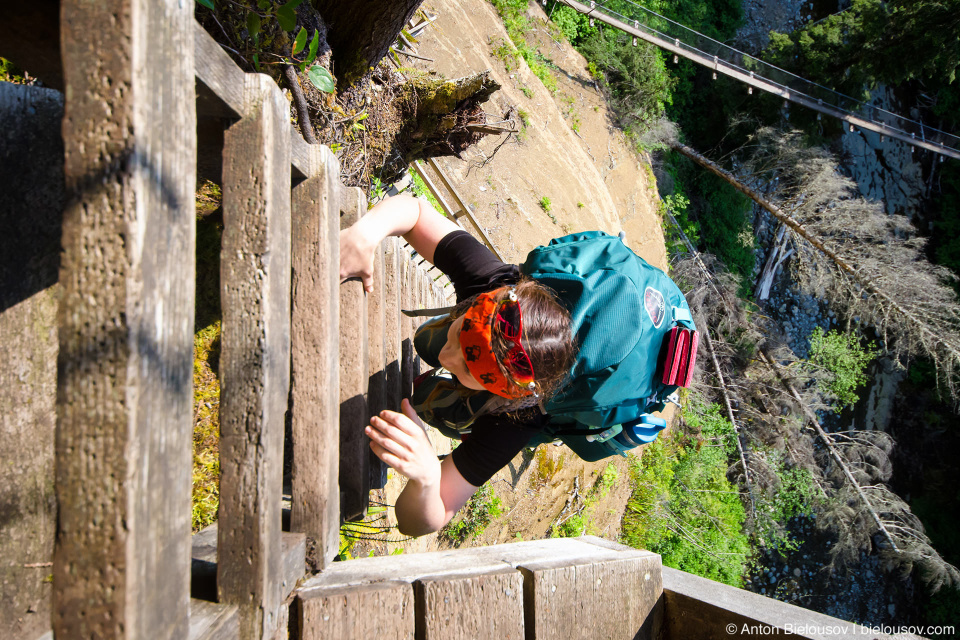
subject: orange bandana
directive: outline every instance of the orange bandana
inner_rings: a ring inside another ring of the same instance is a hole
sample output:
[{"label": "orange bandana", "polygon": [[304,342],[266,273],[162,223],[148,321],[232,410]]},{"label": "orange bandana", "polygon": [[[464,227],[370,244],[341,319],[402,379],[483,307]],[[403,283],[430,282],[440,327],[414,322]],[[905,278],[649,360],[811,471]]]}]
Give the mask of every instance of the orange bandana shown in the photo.
[{"label": "orange bandana", "polygon": [[495,321],[503,321],[497,311],[503,304],[516,304],[515,300],[500,302],[498,298],[506,287],[479,295],[474,305],[465,313],[459,336],[462,353],[468,369],[473,376],[485,389],[499,396],[514,399],[531,395],[536,390],[528,357],[521,346],[519,332],[523,329],[520,325],[519,307],[517,307],[517,336],[514,340],[514,347],[510,352],[517,351],[523,354],[530,370],[528,374],[516,374],[516,380],[509,380],[503,375],[492,346],[492,334]]}]

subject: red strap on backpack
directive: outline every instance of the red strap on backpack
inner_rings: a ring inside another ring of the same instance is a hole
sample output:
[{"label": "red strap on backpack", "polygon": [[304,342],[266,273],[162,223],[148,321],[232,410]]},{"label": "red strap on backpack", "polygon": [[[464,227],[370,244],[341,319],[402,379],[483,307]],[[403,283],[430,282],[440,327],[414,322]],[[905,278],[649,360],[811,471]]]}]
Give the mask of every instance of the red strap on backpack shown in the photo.
[{"label": "red strap on backpack", "polygon": [[678,326],[672,329],[666,336],[666,354],[662,379],[662,383],[666,385],[674,385],[687,388],[692,380],[695,364],[699,335],[697,331]]}]

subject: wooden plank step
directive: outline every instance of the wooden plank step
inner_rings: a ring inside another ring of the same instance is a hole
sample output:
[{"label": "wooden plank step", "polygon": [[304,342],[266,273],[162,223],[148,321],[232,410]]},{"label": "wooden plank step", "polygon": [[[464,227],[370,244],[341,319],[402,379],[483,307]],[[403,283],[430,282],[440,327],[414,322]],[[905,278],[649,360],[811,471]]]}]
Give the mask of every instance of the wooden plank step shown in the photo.
[{"label": "wooden plank step", "polygon": [[240,605],[241,638],[252,639],[272,634],[279,621],[281,504],[285,416],[289,399],[290,352],[290,235],[291,183],[289,105],[275,83],[267,75],[246,74],[244,88],[244,117],[226,130],[224,138],[223,199],[224,225],[221,256],[222,352],[220,363],[221,389],[220,492],[217,588],[220,602]]},{"label": "wooden plank step", "polygon": [[340,523],[339,482],[339,355],[340,343],[339,320],[339,230],[340,218],[339,195],[339,162],[326,146],[312,145],[306,157],[310,177],[294,186],[292,193],[291,374],[290,413],[292,445],[292,498],[290,530],[306,533],[314,550],[313,569],[320,570],[332,561],[338,551],[338,535]]},{"label": "wooden plank step", "polygon": [[297,591],[297,597],[303,599],[317,597],[330,588],[374,583],[395,580],[410,582],[425,576],[455,575],[469,571],[502,568],[505,564],[513,567],[542,560],[563,559],[572,563],[578,561],[596,561],[620,557],[622,550],[608,548],[598,543],[596,538],[585,536],[578,538],[561,538],[521,542],[466,549],[456,549],[426,553],[360,558],[344,562],[333,563],[327,570],[305,581]]},{"label": "wooden plank step", "polygon": [[[400,336],[401,314],[400,310],[402,293],[400,280],[401,252],[399,238],[389,237],[383,243],[383,264],[380,272],[384,287],[382,308],[383,334],[382,405],[383,409],[399,411],[402,398],[401,391],[400,366],[401,351]],[[370,451],[369,456],[371,489],[381,489],[386,485],[388,467]],[[376,407],[371,407],[371,415],[376,414]]]},{"label": "wooden plank step", "polygon": [[[214,523],[192,536],[191,597],[196,600],[216,601],[218,525]],[[279,601],[286,599],[306,572],[306,536],[302,533],[282,532],[280,536],[280,548],[279,555],[281,563],[279,587]]]},{"label": "wooden plank step", "polygon": [[384,338],[386,369],[386,407],[397,410],[403,397],[400,374],[401,346],[402,291],[401,286],[401,266],[404,255],[399,238],[392,237],[387,239],[383,276],[385,284],[384,303],[384,315],[385,319]]},{"label": "wooden plank step", "polygon": [[[339,288],[340,318],[340,340],[339,363],[340,387],[340,448],[339,481],[341,500],[341,519],[355,520],[364,517],[369,498],[368,437],[362,432],[370,417],[367,407],[368,367],[369,363],[367,317],[367,297],[360,282],[342,283]],[[341,203],[340,230],[348,228],[366,212],[366,197],[359,188],[349,188],[341,191]]]},{"label": "wooden plank step", "polygon": [[[387,408],[386,353],[385,335],[386,321],[386,301],[385,264],[386,238],[379,246],[375,254],[373,292],[367,295],[368,364],[368,385],[367,420]],[[385,467],[369,447],[365,446],[368,490],[382,488],[386,481]]]},{"label": "wooden plank step", "polygon": [[233,640],[239,636],[239,610],[237,605],[225,605],[194,598],[190,600],[190,617],[189,640]]},{"label": "wooden plank step", "polygon": [[[413,339],[414,333],[419,324],[416,320],[405,315],[401,314],[401,354],[400,367],[401,393],[402,397],[409,397],[412,392],[412,383],[416,375],[414,368],[415,351],[413,345]],[[401,308],[407,310],[416,309],[416,302],[414,280],[414,267],[410,257],[410,247],[404,247],[399,269],[401,281]]]}]

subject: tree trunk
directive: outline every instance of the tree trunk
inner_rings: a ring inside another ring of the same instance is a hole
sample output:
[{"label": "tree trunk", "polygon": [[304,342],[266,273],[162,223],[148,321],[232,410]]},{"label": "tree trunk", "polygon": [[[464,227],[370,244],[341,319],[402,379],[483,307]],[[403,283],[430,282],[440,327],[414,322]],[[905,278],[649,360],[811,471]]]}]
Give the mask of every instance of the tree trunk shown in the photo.
[{"label": "tree trunk", "polygon": [[341,0],[311,0],[314,6],[328,27],[328,39],[333,52],[335,74],[342,90],[361,78],[385,56],[407,22],[411,19],[423,0],[354,0],[348,3]]},{"label": "tree trunk", "polygon": [[781,224],[776,235],[776,238],[771,248],[760,277],[755,288],[755,296],[757,300],[764,301],[769,297],[770,289],[776,276],[778,270],[782,263],[792,255],[794,249],[786,250],[789,243],[789,238],[785,232],[787,227]]},{"label": "tree trunk", "polygon": [[365,108],[370,117],[363,121],[364,130],[358,132],[352,121],[341,119],[319,133],[322,142],[328,144],[336,142],[345,146],[339,154],[346,176],[345,183],[366,186],[370,176],[375,175],[386,184],[397,181],[412,161],[441,156],[460,156],[466,149],[475,144],[485,135],[506,131],[485,126],[486,115],[481,106],[500,85],[490,77],[489,70],[463,78],[451,80],[431,76],[417,77],[383,90],[380,95],[391,94],[390,102],[382,105],[376,103]]}]

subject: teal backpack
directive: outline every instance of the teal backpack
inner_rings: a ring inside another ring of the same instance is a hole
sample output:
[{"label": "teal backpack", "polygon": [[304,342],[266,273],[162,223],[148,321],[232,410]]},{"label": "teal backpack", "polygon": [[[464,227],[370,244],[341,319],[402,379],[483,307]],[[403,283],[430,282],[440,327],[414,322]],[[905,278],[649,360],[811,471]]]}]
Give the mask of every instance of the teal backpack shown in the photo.
[{"label": "teal backpack", "polygon": [[[520,268],[521,273],[552,289],[570,313],[579,351],[567,382],[542,408],[551,418],[549,427],[531,441],[530,446],[559,439],[584,460],[595,461],[654,440],[666,424],[649,413],[662,410],[676,386],[662,383],[665,338],[677,325],[693,331],[695,327],[686,300],[674,282],[662,271],[652,266],[629,249],[619,237],[600,232],[585,232],[562,237],[532,251]],[[446,402],[452,413],[432,411],[429,422],[448,435],[466,431],[473,419],[463,419],[484,412],[491,395],[484,392],[470,398],[467,403]],[[433,365],[432,359],[424,356],[446,340],[430,328],[443,319],[439,317],[426,322],[414,344],[424,360]],[[421,385],[414,393],[414,408],[423,403],[433,384]]]}]

